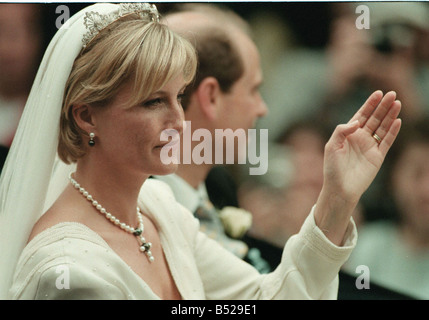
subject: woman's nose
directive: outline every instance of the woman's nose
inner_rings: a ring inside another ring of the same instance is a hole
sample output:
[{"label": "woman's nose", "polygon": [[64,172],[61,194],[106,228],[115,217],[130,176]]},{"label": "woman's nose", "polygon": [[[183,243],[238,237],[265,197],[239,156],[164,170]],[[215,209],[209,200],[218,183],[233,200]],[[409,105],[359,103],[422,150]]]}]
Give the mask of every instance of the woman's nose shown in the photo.
[{"label": "woman's nose", "polygon": [[177,131],[181,134],[183,133],[184,127],[184,120],[185,120],[183,108],[179,102],[175,102],[173,106],[171,111],[170,117],[171,115],[171,129],[173,129]]}]

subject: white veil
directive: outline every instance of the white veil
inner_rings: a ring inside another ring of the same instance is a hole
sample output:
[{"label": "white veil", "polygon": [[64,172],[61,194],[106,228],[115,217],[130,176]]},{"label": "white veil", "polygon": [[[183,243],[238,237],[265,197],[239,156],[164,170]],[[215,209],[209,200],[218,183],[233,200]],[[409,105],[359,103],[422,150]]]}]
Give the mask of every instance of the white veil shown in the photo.
[{"label": "white veil", "polygon": [[110,4],[95,4],[84,9],[70,18],[68,22],[56,33],[46,51],[33,85],[0,179],[0,299],[6,299],[18,258],[27,241],[33,226],[39,218],[52,204],[63,190],[68,181],[67,177],[69,172],[74,170],[73,166],[69,166],[60,161],[57,155],[57,148],[59,132],[59,122],[65,85],[75,60],[82,48],[82,39],[87,30],[84,25],[84,16],[86,12],[93,11],[103,14],[109,14],[118,9],[118,5]]}]

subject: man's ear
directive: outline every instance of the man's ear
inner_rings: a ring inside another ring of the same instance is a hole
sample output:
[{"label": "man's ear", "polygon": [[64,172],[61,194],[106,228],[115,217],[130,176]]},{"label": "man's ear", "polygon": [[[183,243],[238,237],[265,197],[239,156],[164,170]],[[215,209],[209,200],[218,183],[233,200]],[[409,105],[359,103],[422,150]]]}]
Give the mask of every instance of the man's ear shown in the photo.
[{"label": "man's ear", "polygon": [[195,92],[197,100],[198,100],[201,111],[205,116],[211,120],[215,120],[217,118],[219,106],[221,90],[220,86],[216,78],[212,77],[207,77],[201,81],[196,91]]},{"label": "man's ear", "polygon": [[90,106],[86,104],[80,104],[78,105],[73,105],[72,108],[72,114],[77,125],[78,126],[85,132],[90,133],[96,133],[95,130],[95,123],[93,115],[93,108]]}]

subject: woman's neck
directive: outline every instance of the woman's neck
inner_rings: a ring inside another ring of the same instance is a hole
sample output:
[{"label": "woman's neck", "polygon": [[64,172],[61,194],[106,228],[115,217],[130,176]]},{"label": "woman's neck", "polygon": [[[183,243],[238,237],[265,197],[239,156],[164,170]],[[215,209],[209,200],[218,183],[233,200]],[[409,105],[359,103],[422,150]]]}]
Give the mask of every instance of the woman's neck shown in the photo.
[{"label": "woman's neck", "polygon": [[175,173],[179,176],[192,186],[193,188],[197,189],[201,183],[203,183],[207,177],[207,176],[209,172],[212,167],[211,165],[201,164],[202,165],[192,164],[188,165],[184,164],[185,165],[179,165],[178,169]]},{"label": "woman's neck", "polygon": [[129,224],[134,224],[136,217],[136,211],[138,199],[141,187],[148,176],[136,175],[135,172],[126,172],[126,170],[112,170],[112,168],[107,168],[102,162],[98,165],[94,165],[89,161],[78,161],[76,172],[74,174],[74,179],[103,207],[122,222]]}]

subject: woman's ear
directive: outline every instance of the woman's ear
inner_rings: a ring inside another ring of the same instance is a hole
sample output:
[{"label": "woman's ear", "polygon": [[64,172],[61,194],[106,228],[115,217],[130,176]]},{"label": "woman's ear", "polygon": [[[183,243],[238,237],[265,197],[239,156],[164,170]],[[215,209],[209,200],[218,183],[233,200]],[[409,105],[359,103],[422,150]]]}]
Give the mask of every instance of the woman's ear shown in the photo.
[{"label": "woman's ear", "polygon": [[93,108],[90,106],[86,104],[83,104],[79,105],[73,105],[72,108],[72,114],[76,123],[78,127],[89,134],[90,133],[95,133],[95,123],[93,115]]},{"label": "woman's ear", "polygon": [[195,93],[198,100],[201,111],[205,116],[211,120],[215,120],[217,117],[219,105],[219,100],[221,92],[220,86],[216,78],[212,77],[207,77],[201,81]]}]

